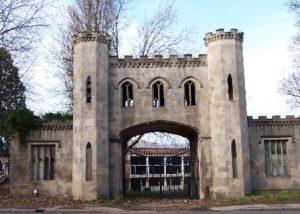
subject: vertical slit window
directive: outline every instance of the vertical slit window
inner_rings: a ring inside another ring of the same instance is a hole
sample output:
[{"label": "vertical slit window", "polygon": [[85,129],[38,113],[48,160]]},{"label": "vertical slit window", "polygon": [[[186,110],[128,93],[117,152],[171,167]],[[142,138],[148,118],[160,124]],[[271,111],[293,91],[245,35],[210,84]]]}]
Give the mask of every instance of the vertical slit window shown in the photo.
[{"label": "vertical slit window", "polygon": [[127,82],[123,83],[121,87],[122,89],[122,107],[132,107],[134,102],[133,91],[133,86],[130,82]]},{"label": "vertical slit window", "polygon": [[89,142],[86,147],[86,181],[92,181],[92,150],[91,145]]},{"label": "vertical slit window", "polygon": [[233,100],[233,84],[231,75],[229,74],[227,79],[228,91],[228,97],[230,101]]},{"label": "vertical slit window", "polygon": [[189,106],[196,105],[196,99],[195,84],[191,81],[189,81],[184,84],[184,104],[185,106]]},{"label": "vertical slit window", "polygon": [[91,93],[92,92],[91,85],[91,80],[90,76],[89,76],[86,81],[86,103],[91,103],[92,96]]},{"label": "vertical slit window", "polygon": [[153,93],[153,107],[160,107],[164,106],[164,87],[162,82],[158,81],[154,83],[152,87]]},{"label": "vertical slit window", "polygon": [[237,159],[236,144],[234,139],[231,144],[231,148],[232,162],[232,175],[234,179],[238,177],[237,168]]}]

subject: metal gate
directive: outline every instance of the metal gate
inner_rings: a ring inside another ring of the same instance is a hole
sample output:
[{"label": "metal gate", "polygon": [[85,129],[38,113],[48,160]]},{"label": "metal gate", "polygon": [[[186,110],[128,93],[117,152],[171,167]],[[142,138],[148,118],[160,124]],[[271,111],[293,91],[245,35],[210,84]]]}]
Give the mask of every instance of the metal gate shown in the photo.
[{"label": "metal gate", "polygon": [[171,156],[144,156],[136,154],[131,154],[129,158],[125,162],[125,192],[125,197],[136,197],[159,198],[197,198],[199,187],[199,177],[195,176],[195,167],[199,160],[190,160],[189,151],[186,155],[185,153],[179,155]]}]

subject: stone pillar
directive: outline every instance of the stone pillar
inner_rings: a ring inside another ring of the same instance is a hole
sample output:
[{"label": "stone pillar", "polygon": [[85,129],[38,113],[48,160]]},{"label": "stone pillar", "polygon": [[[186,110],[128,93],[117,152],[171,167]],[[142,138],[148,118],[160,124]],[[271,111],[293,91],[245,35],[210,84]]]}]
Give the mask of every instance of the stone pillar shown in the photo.
[{"label": "stone pillar", "polygon": [[[240,196],[244,195],[246,189],[249,184],[250,179],[249,162],[249,148],[247,134],[247,128],[246,98],[243,62],[243,49],[242,45],[243,39],[243,33],[239,32],[234,28],[229,32],[225,32],[222,28],[213,33],[208,33],[204,39],[208,50],[207,54],[209,87],[210,95],[210,115],[211,137],[213,180],[213,185],[212,189],[213,197],[231,196],[235,195]],[[234,139],[236,143],[238,164],[240,163],[238,169],[238,178],[234,180],[232,175],[231,148],[231,144]],[[230,74],[233,88],[228,83]],[[233,94],[232,98],[227,94]],[[232,91],[232,93],[227,92]]]},{"label": "stone pillar", "polygon": [[184,165],[184,153],[181,157],[181,176],[182,174],[181,178],[182,176],[181,183],[180,185],[182,190],[184,189],[184,182],[185,178]]},{"label": "stone pillar", "polygon": [[146,181],[146,188],[149,188],[149,181],[150,169],[149,162],[149,158],[147,155],[146,160],[146,172],[147,176]]},{"label": "stone pillar", "polygon": [[167,157],[165,156],[163,157],[164,167],[164,177],[163,175],[164,183],[164,188],[166,191],[167,187],[167,169],[166,171],[167,163]]},{"label": "stone pillar", "polygon": [[126,186],[130,191],[131,185],[130,186],[131,167],[130,163],[131,161],[131,156],[130,152],[127,153],[125,159],[125,175],[123,175],[122,145],[120,143],[118,139],[110,139],[109,150],[109,157],[115,157],[109,159],[110,183],[110,195],[114,197],[115,199],[119,199],[123,198],[123,176],[125,177],[126,185]]},{"label": "stone pillar", "polygon": [[[74,60],[73,69],[74,73],[73,96],[73,182],[73,198],[76,200],[93,200],[99,197],[109,197],[109,150],[108,98],[108,39],[97,32],[82,32],[74,37]],[[85,174],[86,169],[85,165],[86,159],[86,146],[89,141],[91,143],[92,153],[92,181],[86,181]],[[90,94],[91,100],[87,99],[87,94]],[[90,87],[87,83],[88,78],[90,78]]]}]

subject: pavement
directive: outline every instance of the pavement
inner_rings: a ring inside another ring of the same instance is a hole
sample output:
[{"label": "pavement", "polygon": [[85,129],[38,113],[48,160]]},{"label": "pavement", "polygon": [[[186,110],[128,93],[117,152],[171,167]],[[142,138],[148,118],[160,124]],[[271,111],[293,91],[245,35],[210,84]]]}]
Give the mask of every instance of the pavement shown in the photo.
[{"label": "pavement", "polygon": [[300,204],[255,204],[253,205],[242,205],[230,206],[218,207],[214,207],[210,208],[210,210],[215,211],[220,211],[224,212],[233,211],[272,211],[278,210],[276,211],[291,210],[298,210],[300,214]]},{"label": "pavement", "polygon": [[246,214],[255,213],[272,214],[279,213],[277,214],[284,213],[293,214],[300,213],[300,204],[272,204],[268,205],[262,204],[257,204],[253,205],[241,205],[235,206],[215,207],[209,208],[198,206],[191,207],[187,207],[167,205],[149,205],[132,207],[126,208],[104,207],[96,207],[98,206],[79,208],[69,208],[57,207],[47,208],[29,209],[7,208],[0,208],[0,213],[35,213],[39,212],[48,213],[92,213],[115,214],[152,214],[156,213],[171,214],[201,213],[205,214],[224,213],[222,212],[229,213]]}]

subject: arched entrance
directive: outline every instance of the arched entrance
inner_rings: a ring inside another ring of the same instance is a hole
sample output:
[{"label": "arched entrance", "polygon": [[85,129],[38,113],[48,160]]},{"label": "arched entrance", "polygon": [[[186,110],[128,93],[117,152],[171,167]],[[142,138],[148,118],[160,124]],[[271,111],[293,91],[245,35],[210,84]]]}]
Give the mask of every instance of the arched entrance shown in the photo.
[{"label": "arched entrance", "polygon": [[[172,198],[176,197],[193,198],[198,198],[199,194],[199,173],[198,140],[199,131],[195,128],[187,125],[168,121],[153,121],[136,125],[125,129],[120,132],[120,139],[122,146],[123,195],[125,197],[135,196]],[[188,140],[189,144],[188,148],[156,149],[152,149],[151,152],[143,150],[145,152],[136,152],[139,150],[133,149],[133,145],[137,144],[143,134],[156,132],[172,134],[184,137]],[[140,161],[139,167],[140,171],[137,175],[133,176],[138,161]],[[136,141],[128,143],[134,136]],[[175,170],[177,166],[179,170]]]}]

